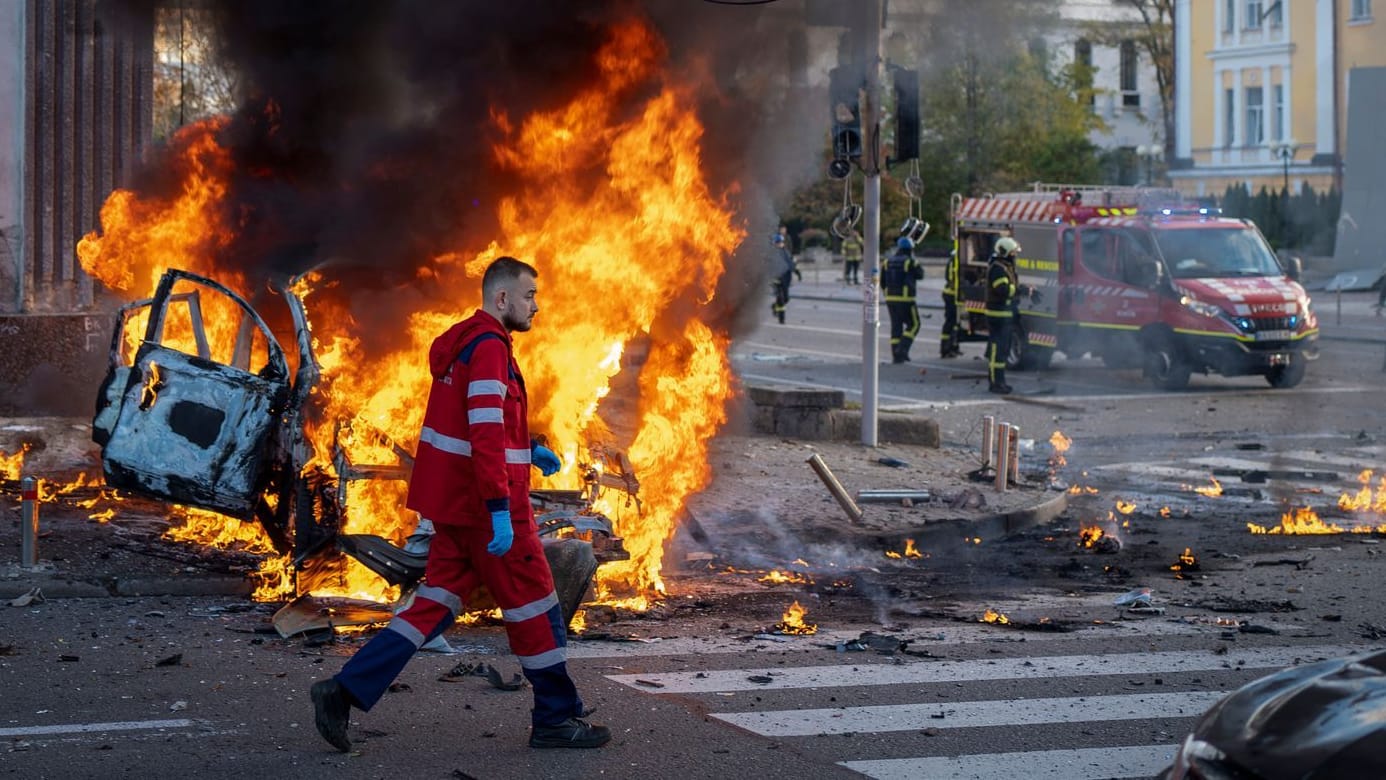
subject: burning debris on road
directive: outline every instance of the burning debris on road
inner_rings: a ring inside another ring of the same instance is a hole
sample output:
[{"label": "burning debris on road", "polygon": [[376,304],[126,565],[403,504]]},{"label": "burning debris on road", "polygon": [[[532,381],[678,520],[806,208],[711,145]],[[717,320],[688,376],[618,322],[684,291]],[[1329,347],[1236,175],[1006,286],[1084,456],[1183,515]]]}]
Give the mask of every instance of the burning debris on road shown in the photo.
[{"label": "burning debris on road", "polygon": [[780,622],[775,625],[775,633],[790,635],[814,635],[818,629],[818,625],[804,620],[808,612],[796,599],[784,613]]}]

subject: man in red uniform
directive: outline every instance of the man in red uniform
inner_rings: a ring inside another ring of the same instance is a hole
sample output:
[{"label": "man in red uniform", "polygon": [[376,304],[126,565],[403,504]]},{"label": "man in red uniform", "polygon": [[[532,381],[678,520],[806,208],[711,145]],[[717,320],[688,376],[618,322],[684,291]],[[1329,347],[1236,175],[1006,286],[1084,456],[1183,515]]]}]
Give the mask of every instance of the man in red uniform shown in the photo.
[{"label": "man in red uniform", "polygon": [[347,733],[351,706],[370,710],[421,645],[451,627],[467,594],[484,584],[501,610],[510,645],[534,691],[531,747],[599,747],[610,740],[610,730],[582,719],[586,712],[566,668],[566,632],[550,570],[537,533],[529,493],[529,470],[532,463],[549,476],[561,467],[557,455],[529,439],[525,383],[513,356],[510,333],[528,331],[537,312],[535,268],[511,257],[500,257],[487,268],[482,281],[483,307],[433,341],[429,358],[433,378],[406,504],[435,526],[424,579],[412,603],[349,660],[335,676],[312,685],[316,727],[324,739],[343,752],[351,748]]}]

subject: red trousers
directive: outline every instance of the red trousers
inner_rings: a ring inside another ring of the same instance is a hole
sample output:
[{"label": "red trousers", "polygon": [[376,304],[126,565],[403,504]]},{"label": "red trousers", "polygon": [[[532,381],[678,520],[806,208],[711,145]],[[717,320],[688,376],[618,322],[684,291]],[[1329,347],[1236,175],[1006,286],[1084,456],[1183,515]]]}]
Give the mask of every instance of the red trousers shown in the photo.
[{"label": "red trousers", "polygon": [[552,575],[534,524],[523,519],[514,524],[514,544],[503,557],[485,552],[492,535],[491,527],[435,523],[436,535],[432,538],[423,585],[418,588],[413,603],[351,658],[336,677],[360,708],[368,710],[374,705],[419,647],[451,626],[468,595],[484,584],[501,610],[509,643],[534,691],[533,723],[551,726],[585,711],[566,669],[566,628],[554,589]]}]

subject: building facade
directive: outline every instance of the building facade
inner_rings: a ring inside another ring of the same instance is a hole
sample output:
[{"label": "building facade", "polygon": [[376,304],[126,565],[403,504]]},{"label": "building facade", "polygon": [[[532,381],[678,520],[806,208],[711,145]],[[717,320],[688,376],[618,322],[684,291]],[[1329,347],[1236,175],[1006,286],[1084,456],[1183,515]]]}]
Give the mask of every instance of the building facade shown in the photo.
[{"label": "building facade", "polygon": [[1220,195],[1230,185],[1245,183],[1253,193],[1262,189],[1299,191],[1306,184],[1318,190],[1341,189],[1345,158],[1349,85],[1354,69],[1386,65],[1386,23],[1375,20],[1372,6],[1386,4],[1386,0],[1175,0],[1175,156],[1169,174],[1174,186],[1190,195]]},{"label": "building facade", "polygon": [[1164,117],[1155,68],[1149,54],[1137,41],[1143,22],[1134,8],[1108,0],[1064,0],[1059,7],[1060,25],[1054,36],[1057,46],[1055,57],[1058,64],[1075,63],[1091,67],[1092,108],[1106,127],[1092,132],[1090,140],[1101,149],[1126,150],[1135,156],[1139,149],[1145,159],[1136,161],[1148,171],[1164,147]]}]

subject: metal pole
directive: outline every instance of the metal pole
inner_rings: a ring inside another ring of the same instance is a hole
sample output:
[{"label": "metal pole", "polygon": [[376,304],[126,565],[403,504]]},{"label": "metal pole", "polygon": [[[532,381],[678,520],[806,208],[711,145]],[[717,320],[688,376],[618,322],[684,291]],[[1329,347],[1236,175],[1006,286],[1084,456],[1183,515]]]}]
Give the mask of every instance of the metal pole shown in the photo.
[{"label": "metal pole", "polygon": [[1018,426],[1012,425],[1010,432],[1008,445],[1009,459],[1009,480],[1019,485],[1019,461],[1020,457],[1019,444],[1020,430]]},{"label": "metal pole", "polygon": [[33,568],[37,566],[38,508],[37,480],[33,477],[24,477],[21,482],[21,566],[28,568]]},{"label": "metal pole", "polygon": [[864,312],[862,344],[863,366],[862,387],[861,444],[874,448],[878,443],[879,314],[880,212],[880,149],[879,128],[880,88],[880,41],[883,13],[882,0],[870,0],[863,24],[865,79],[865,89],[860,109],[863,132],[863,147],[862,166],[865,174],[864,209],[863,262],[868,280],[862,285]]},{"label": "metal pole", "polygon": [[983,462],[981,467],[985,468],[991,465],[993,461],[995,426],[995,417],[992,415],[987,415],[982,418],[982,442],[981,447]]},{"label": "metal pole", "polygon": [[1011,423],[1002,422],[998,427],[995,479],[995,489],[999,492],[1006,492],[1010,469],[1009,461],[1010,449],[1009,444],[1011,433]]},{"label": "metal pole", "polygon": [[831,471],[820,455],[814,454],[806,461],[812,468],[832,494],[849,518],[852,523],[859,523],[863,516],[862,511]]}]

